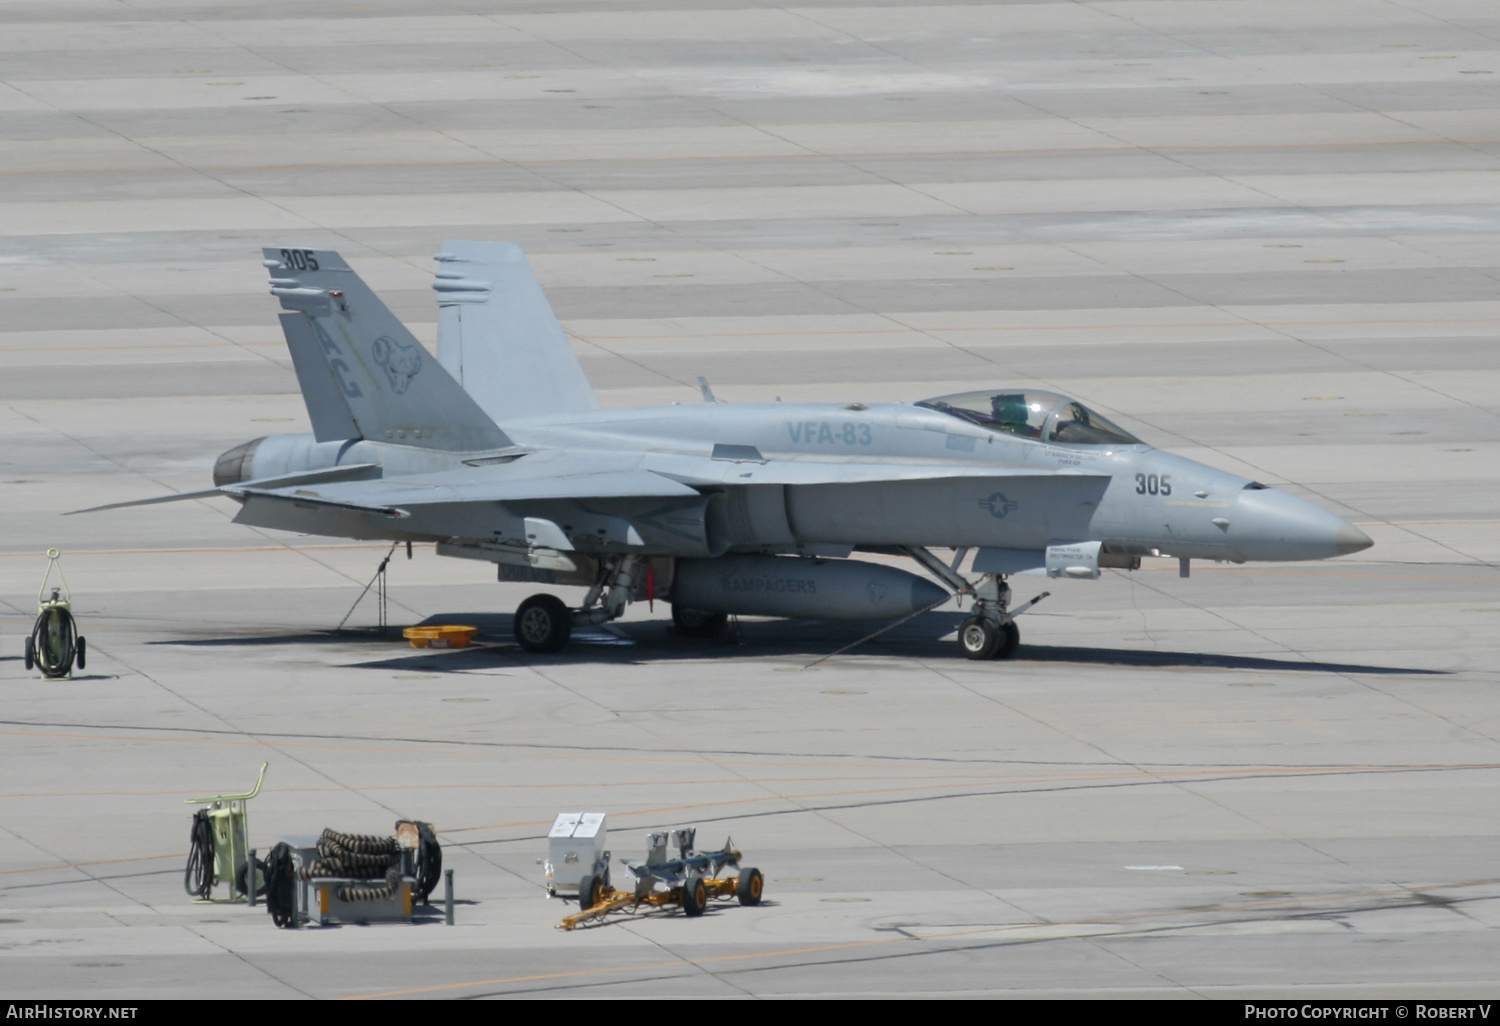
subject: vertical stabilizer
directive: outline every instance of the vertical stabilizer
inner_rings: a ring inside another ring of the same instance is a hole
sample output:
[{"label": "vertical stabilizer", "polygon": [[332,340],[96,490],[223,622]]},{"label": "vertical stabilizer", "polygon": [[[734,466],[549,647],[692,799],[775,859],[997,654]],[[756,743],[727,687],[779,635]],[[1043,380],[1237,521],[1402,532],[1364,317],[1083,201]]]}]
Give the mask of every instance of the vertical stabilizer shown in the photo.
[{"label": "vertical stabilizer", "polygon": [[336,441],[361,437],[342,387],[327,359],[309,318],[300,313],[283,313],[279,317],[317,442]]},{"label": "vertical stabilizer", "polygon": [[301,249],[263,249],[264,263],[271,273],[271,291],[290,313],[282,315],[283,328],[317,438],[357,437],[433,449],[471,451],[500,448],[511,444],[507,437],[335,252]]},{"label": "vertical stabilizer", "polygon": [[600,407],[569,343],[519,247],[505,242],[447,241],[436,259],[441,263],[433,288],[439,293],[438,359],[495,422],[552,414],[586,412]]}]

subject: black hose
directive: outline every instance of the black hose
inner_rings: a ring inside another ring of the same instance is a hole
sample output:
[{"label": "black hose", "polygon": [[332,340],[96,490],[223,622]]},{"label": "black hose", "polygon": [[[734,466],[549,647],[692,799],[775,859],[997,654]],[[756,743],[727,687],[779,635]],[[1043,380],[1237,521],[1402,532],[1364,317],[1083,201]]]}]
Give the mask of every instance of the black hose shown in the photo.
[{"label": "black hose", "polygon": [[35,622],[31,636],[35,660],[45,677],[58,678],[66,676],[71,672],[76,654],[76,633],[75,622],[66,606],[57,605],[44,608]]},{"label": "black hose", "polygon": [[[418,830],[420,842],[413,861],[413,875],[415,882],[413,893],[414,902],[425,903],[441,879],[442,869],[442,852],[432,827],[429,823],[418,821],[410,821]],[[397,826],[398,832],[402,823],[398,822]]]},{"label": "black hose", "polygon": [[291,851],[288,844],[281,842],[271,849],[265,863],[265,888],[266,906],[275,926],[279,928],[288,928],[296,926],[295,890],[295,876]]},{"label": "black hose", "polygon": [[212,825],[209,816],[209,810],[205,808],[195,812],[190,832],[190,850],[184,877],[185,892],[196,899],[205,901],[210,899],[214,882],[214,861]]},{"label": "black hose", "polygon": [[399,867],[393,866],[386,873],[384,886],[375,886],[355,885],[338,888],[335,893],[340,900],[346,902],[389,900],[401,886],[401,873]]},{"label": "black hose", "polygon": [[382,879],[391,867],[399,865],[399,856],[384,857],[379,865],[356,865],[337,857],[329,858],[320,858],[310,864],[304,866],[297,872],[303,880],[324,877],[340,877],[354,879]]},{"label": "black hose", "polygon": [[[319,857],[296,872],[304,880],[329,877],[375,881],[384,879],[384,885],[352,885],[339,888],[335,893],[343,901],[369,901],[390,899],[401,887],[401,846],[395,837],[345,834],[325,828],[315,845]],[[413,902],[425,902],[440,880],[442,873],[441,847],[430,824],[420,821],[398,821],[397,832],[408,822],[417,828],[420,841],[412,862]]]},{"label": "black hose", "polygon": [[319,839],[318,844],[319,853],[326,857],[329,853],[324,850],[326,846],[333,850],[333,854],[378,855],[387,855],[400,854],[395,837],[381,837],[373,835],[354,835],[340,833],[329,828],[324,830]]},{"label": "black hose", "polygon": [[304,879],[319,877],[343,877],[359,879],[382,879],[393,866],[399,866],[399,849],[395,838],[345,834],[326,828],[317,842],[318,860],[301,868],[299,875]]}]

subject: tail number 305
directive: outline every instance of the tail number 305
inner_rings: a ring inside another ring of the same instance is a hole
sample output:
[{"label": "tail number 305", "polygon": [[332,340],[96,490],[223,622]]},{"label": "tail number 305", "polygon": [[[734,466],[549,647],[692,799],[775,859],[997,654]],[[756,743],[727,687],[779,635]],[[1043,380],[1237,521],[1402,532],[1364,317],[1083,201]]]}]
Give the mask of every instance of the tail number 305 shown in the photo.
[{"label": "tail number 305", "polygon": [[284,266],[297,270],[310,270],[315,271],[319,269],[319,265],[311,250],[292,250],[282,249],[280,253]]},{"label": "tail number 305", "polygon": [[1137,473],[1135,476],[1136,486],[1135,490],[1137,494],[1143,494],[1167,496],[1171,494],[1170,475],[1162,475]]}]

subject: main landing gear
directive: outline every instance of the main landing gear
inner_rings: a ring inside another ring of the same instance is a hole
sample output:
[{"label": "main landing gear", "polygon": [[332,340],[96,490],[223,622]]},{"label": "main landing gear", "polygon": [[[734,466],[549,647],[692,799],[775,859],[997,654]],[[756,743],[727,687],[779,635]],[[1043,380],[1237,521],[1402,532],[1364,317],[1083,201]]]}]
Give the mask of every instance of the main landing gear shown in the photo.
[{"label": "main landing gear", "polygon": [[679,637],[697,638],[711,638],[719,636],[724,630],[728,621],[728,614],[721,612],[706,612],[675,604],[671,607],[673,623],[676,633]]},{"label": "main landing gear", "polygon": [[973,597],[972,613],[960,625],[958,636],[960,649],[966,658],[976,660],[1013,658],[1018,648],[1021,635],[1014,619],[1048,596],[1050,592],[1044,592],[1014,609],[1010,609],[1011,590],[1001,574],[983,573],[977,582],[971,582],[956,572],[968,550],[959,550],[951,565],[945,564],[925,548],[909,547],[903,551],[961,596],[967,594]]},{"label": "main landing gear", "polygon": [[570,610],[560,599],[548,594],[534,595],[523,601],[517,609],[513,623],[513,633],[518,644],[529,653],[555,653],[566,645],[575,626],[590,626],[614,620],[621,615],[646,569],[646,561],[638,554],[601,558],[599,577],[589,591],[580,610]]}]

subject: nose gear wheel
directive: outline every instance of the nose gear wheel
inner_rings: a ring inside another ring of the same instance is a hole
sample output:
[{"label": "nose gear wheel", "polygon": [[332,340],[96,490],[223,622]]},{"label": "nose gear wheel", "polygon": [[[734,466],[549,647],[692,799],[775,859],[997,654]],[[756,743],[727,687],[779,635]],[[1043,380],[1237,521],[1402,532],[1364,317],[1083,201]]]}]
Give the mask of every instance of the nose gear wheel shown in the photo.
[{"label": "nose gear wheel", "polygon": [[531,597],[522,602],[514,616],[513,633],[520,646],[527,651],[537,653],[553,653],[562,649],[570,639],[572,627],[572,613],[562,601],[554,596],[542,594]]}]

